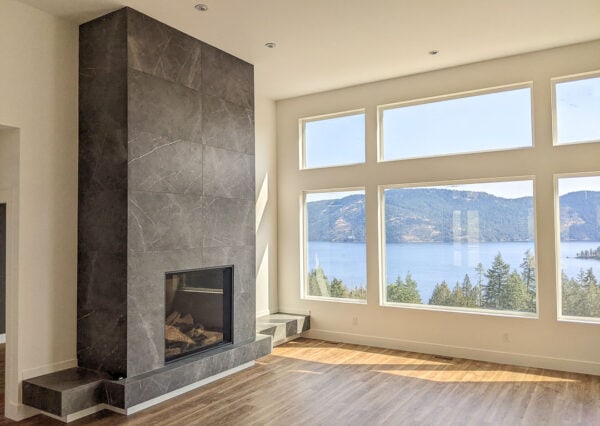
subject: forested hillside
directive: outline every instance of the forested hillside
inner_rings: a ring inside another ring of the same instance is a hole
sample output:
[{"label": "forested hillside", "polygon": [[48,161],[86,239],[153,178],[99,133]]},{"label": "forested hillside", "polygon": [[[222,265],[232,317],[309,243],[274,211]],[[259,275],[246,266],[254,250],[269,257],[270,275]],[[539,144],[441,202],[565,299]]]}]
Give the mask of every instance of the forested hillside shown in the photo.
[{"label": "forested hillside", "polygon": [[[388,243],[427,242],[467,242],[471,240],[483,242],[511,242],[531,240],[532,197],[507,199],[480,192],[471,192],[432,188],[386,191],[386,235]],[[317,201],[307,204],[309,241],[350,242],[365,242],[365,216],[364,195],[352,195],[341,199]],[[600,241],[600,191],[581,191],[564,195],[560,198],[561,214],[561,239],[568,241]]]}]

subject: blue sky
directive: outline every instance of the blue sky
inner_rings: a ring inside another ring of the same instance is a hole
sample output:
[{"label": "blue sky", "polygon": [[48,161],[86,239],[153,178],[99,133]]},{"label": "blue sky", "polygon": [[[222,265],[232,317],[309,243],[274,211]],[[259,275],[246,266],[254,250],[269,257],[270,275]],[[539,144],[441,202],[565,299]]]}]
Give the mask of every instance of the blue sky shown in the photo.
[{"label": "blue sky", "polygon": [[557,114],[559,118],[557,122],[557,138],[559,143],[570,143],[580,141],[600,141],[600,77],[582,80],[570,81],[556,84],[556,100]]},{"label": "blue sky", "polygon": [[531,94],[529,88],[519,89],[413,105],[383,110],[383,123],[384,159],[388,160],[423,157],[524,147],[532,146]]}]

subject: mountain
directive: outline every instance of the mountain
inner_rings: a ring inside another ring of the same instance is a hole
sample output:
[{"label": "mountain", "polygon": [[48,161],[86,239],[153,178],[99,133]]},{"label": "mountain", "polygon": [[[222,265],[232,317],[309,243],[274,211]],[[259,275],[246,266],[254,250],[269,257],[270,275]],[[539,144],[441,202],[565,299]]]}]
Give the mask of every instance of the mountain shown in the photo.
[{"label": "mountain", "polygon": [[[481,192],[472,192],[433,188],[416,188],[407,190],[386,190],[385,200],[387,241],[391,243],[422,242],[504,242],[531,241],[533,237],[533,197],[508,199]],[[344,198],[333,200],[324,200],[307,203],[308,237],[309,241],[352,242],[365,242],[365,200],[363,195],[351,195]],[[567,194],[560,197],[561,214],[561,240],[600,241],[600,192],[582,191]]]},{"label": "mountain", "polygon": [[600,241],[600,191],[579,191],[566,194],[560,197],[560,206],[561,240],[566,241]]}]

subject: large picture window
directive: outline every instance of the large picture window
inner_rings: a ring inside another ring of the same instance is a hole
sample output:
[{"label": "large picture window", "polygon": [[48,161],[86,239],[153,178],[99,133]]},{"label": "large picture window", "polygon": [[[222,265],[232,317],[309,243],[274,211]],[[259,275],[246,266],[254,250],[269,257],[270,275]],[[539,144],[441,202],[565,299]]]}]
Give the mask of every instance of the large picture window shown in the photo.
[{"label": "large picture window", "polygon": [[383,288],[384,304],[403,304],[426,305],[451,309],[506,311],[534,314],[537,310],[535,243],[535,222],[532,179],[500,182],[413,187],[386,187],[382,188],[384,232]]},{"label": "large picture window", "polygon": [[304,270],[304,296],[311,298],[344,299],[363,303],[366,299],[366,256],[365,233],[365,190],[349,190],[332,192],[305,192],[304,197],[304,251],[305,255]]},{"label": "large picture window", "polygon": [[380,107],[380,156],[382,161],[499,150],[532,147],[531,87],[527,86],[493,91],[487,93],[455,96],[456,97],[402,103]]},{"label": "large picture window", "polygon": [[365,163],[365,115],[363,110],[311,118],[301,119],[301,135],[302,153],[301,158],[302,162],[301,167],[307,169]]},{"label": "large picture window", "polygon": [[559,211],[560,257],[558,264],[560,273],[560,312],[563,317],[588,318],[596,321],[600,321],[600,176],[586,176],[584,177],[566,177],[558,179]]},{"label": "large picture window", "polygon": [[555,125],[555,140],[557,144],[565,144],[600,141],[600,76],[562,80],[555,82],[554,89],[554,97],[555,109],[554,113]]}]

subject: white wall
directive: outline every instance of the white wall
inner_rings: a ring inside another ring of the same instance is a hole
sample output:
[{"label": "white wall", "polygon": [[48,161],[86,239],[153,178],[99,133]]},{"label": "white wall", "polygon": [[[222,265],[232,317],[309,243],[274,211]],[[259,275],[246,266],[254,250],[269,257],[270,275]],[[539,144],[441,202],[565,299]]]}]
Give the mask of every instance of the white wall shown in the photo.
[{"label": "white wall", "polygon": [[29,413],[20,403],[19,382],[23,379],[74,365],[76,354],[76,241],[77,215],[77,124],[78,30],[75,24],[69,23],[13,0],[1,0],[0,9],[0,124],[19,129],[18,279],[16,288],[8,288],[9,298],[18,294],[18,300],[6,300],[16,317],[9,317],[7,336],[7,368],[12,374],[7,377],[6,414],[15,420]]},{"label": "white wall", "polygon": [[[277,103],[278,179],[279,306],[281,311],[311,312],[312,337],[471,358],[600,374],[600,325],[556,321],[556,288],[553,173],[600,171],[600,143],[553,147],[551,115],[551,78],[600,69],[600,41],[474,64],[281,101]],[[536,181],[537,239],[539,319],[498,316],[379,306],[378,221],[378,185],[446,181],[452,176],[453,180],[535,175]],[[533,82],[535,148],[523,150],[463,155],[377,164],[377,105],[529,81]],[[300,195],[302,190],[354,187],[366,186],[368,303],[363,305],[301,299],[300,294]],[[366,112],[367,163],[362,165],[299,171],[298,118],[363,108]],[[358,325],[352,325],[352,317],[358,317]]]},{"label": "white wall", "polygon": [[[276,111],[275,102],[260,95],[260,87],[256,87],[255,111],[256,131],[255,145],[256,165],[256,237],[256,312],[257,316],[267,315],[278,311],[277,288],[277,175],[276,152]],[[257,66],[256,73],[261,70]]]}]

